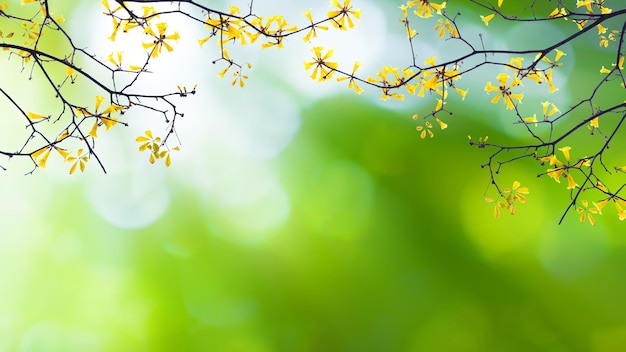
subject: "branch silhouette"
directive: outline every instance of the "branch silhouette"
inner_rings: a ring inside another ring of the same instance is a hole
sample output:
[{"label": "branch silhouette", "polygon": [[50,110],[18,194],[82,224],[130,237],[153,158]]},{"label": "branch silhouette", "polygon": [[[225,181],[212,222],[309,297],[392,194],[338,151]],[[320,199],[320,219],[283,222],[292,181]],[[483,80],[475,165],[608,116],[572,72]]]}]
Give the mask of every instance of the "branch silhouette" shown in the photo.
[{"label": "branch silhouette", "polygon": [[[29,133],[18,147],[0,145],[0,155],[7,157],[0,166],[4,170],[9,160],[18,157],[30,159],[33,165],[28,174],[46,166],[49,156],[56,154],[69,166],[69,172],[83,171],[93,158],[102,170],[107,172],[97,153],[96,140],[109,129],[127,125],[126,112],[131,109],[142,109],[163,117],[163,129],[160,134],[149,130],[136,138],[140,152],[148,152],[151,164],[161,159],[168,167],[179,144],[175,125],[183,114],[177,106],[179,99],[196,94],[196,87],[173,87],[159,94],[143,93],[134,89],[151,70],[153,61],[175,50],[180,34],[167,22],[171,18],[181,18],[202,29],[205,35],[197,39],[199,47],[214,42],[219,54],[209,59],[222,67],[217,73],[222,78],[230,76],[232,85],[244,88],[253,64],[230,54],[229,49],[243,45],[256,45],[261,49],[283,48],[293,36],[311,44],[312,55],[303,66],[313,80],[347,82],[347,88],[359,95],[366,89],[381,91],[382,100],[426,99],[431,105],[413,114],[419,139],[431,139],[449,127],[449,117],[456,112],[445,105],[453,99],[467,100],[489,97],[490,101],[484,109],[498,113],[504,109],[511,118],[511,128],[522,128],[529,138],[516,139],[508,144],[483,136],[469,139],[470,145],[489,152],[483,167],[489,171],[488,202],[493,202],[495,217],[505,211],[515,215],[517,205],[526,202],[530,190],[517,180],[509,188],[501,184],[500,176],[510,164],[530,160],[537,168],[539,177],[546,176],[560,185],[562,179],[569,194],[569,202],[560,219],[572,212],[578,213],[579,221],[594,224],[608,203],[612,203],[620,220],[626,219],[626,200],[622,192],[625,185],[626,162],[624,154],[611,148],[619,141],[626,112],[624,66],[624,40],[626,7],[617,0],[559,0],[554,2],[470,0],[464,4],[415,0],[401,4],[398,15],[410,53],[404,67],[386,66],[364,75],[359,61],[346,64],[333,61],[334,50],[314,43],[320,31],[346,31],[368,23],[359,23],[361,12],[350,0],[332,0],[324,17],[314,19],[309,9],[296,19],[288,19],[281,15],[257,14],[254,0],[243,10],[233,5],[221,8],[192,0],[102,0],[102,15],[111,19],[110,41],[132,32],[148,39],[139,43],[144,53],[144,61],[137,65],[123,65],[123,51],[113,52],[104,60],[85,49],[63,28],[64,18],[52,16],[49,6],[54,0],[23,0],[20,5],[0,2],[0,53],[17,66],[27,80],[35,80],[48,87],[60,107],[47,111],[35,111],[11,93],[8,82],[0,83],[0,95],[12,109],[8,114],[21,120]],[[567,45],[591,41],[612,53],[612,62],[586,62],[581,65],[599,74],[597,80],[586,85],[587,94],[570,106],[557,106],[550,97],[536,106],[522,105],[525,90],[545,90],[545,96],[558,94],[560,83],[554,77],[568,62]],[[491,31],[489,25],[497,22],[532,25],[552,22],[564,31],[551,34],[552,42],[531,48],[509,49],[486,44],[484,38],[502,35]],[[453,56],[442,60],[434,56],[421,61],[418,54],[429,36],[418,33],[418,26],[430,26],[436,38],[452,48]],[[89,104],[68,87],[80,83],[98,92]],[[470,92],[465,83],[465,76],[480,74],[485,84],[483,92]],[[485,30],[485,34],[468,34],[468,16]],[[107,73],[105,80],[100,73],[87,68],[86,60]],[[50,45],[52,39],[63,44]]]}]

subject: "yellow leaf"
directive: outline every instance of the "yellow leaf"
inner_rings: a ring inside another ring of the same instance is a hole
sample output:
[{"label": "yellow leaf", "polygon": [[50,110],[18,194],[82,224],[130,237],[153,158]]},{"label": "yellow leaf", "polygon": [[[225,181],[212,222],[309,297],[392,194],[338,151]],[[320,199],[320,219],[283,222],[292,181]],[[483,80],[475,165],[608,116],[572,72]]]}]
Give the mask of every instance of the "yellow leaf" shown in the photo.
[{"label": "yellow leaf", "polygon": [[69,136],[69,132],[66,128],[61,135],[55,140],[60,141],[61,141]]},{"label": "yellow leaf", "polygon": [[57,147],[55,147],[55,150],[63,157],[64,161],[67,161],[67,158],[69,155],[71,153],[61,148]]},{"label": "yellow leaf", "polygon": [[494,13],[491,14],[486,16],[480,15],[480,17],[484,24],[487,26],[489,25],[489,21],[493,19],[495,15]]},{"label": "yellow leaf", "polygon": [[94,138],[97,138],[97,134],[98,122],[96,121],[93,125],[90,131],[89,131],[88,135]]},{"label": "yellow leaf", "polygon": [[38,120],[47,119],[48,117],[49,116],[45,116],[31,112],[28,112],[27,115],[29,119],[34,120]]}]

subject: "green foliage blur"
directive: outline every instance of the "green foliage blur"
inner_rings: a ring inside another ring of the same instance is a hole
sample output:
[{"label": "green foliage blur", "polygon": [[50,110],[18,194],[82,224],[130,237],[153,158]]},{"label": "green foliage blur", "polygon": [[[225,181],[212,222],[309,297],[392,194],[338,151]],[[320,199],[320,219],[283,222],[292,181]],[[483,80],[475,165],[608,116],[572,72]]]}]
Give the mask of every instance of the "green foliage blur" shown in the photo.
[{"label": "green foliage blur", "polygon": [[[218,143],[211,149],[190,132],[206,110],[187,111],[181,138],[184,146],[168,169],[118,155],[136,152],[136,145],[121,142],[134,137],[124,132],[112,135],[121,146],[118,154],[106,153],[109,174],[103,175],[94,163],[84,175],[65,176],[66,171],[37,170],[33,176],[9,175],[0,186],[0,351],[38,352],[171,351],[265,352],[374,351],[482,352],[486,351],[607,352],[626,350],[626,275],[626,242],[622,224],[612,215],[601,216],[595,227],[580,223],[574,213],[557,223],[568,202],[567,191],[546,177],[535,177],[544,170],[532,160],[506,168],[500,181],[507,186],[518,180],[531,189],[527,201],[515,215],[493,219],[492,204],[483,202],[489,183],[488,173],[480,167],[489,153],[468,145],[467,134],[498,140],[515,139],[494,116],[484,116],[485,106],[471,101],[451,103],[455,114],[445,121],[451,126],[431,140],[421,140],[411,117],[414,108],[395,108],[346,92],[309,98],[261,68],[250,76],[250,89],[270,87],[296,102],[298,128],[275,156],[241,158]],[[570,76],[572,88],[597,73],[596,67],[574,67],[581,77]],[[589,45],[567,54],[581,61],[603,52]],[[281,101],[265,101],[259,109],[280,111]],[[272,125],[280,114],[267,113],[259,126]],[[202,75],[215,82],[215,67],[208,65]],[[208,124],[206,135],[216,138],[216,124]],[[239,100],[246,90],[225,92]],[[244,115],[230,114],[228,120],[246,119]],[[576,99],[576,87],[568,92]]]}]

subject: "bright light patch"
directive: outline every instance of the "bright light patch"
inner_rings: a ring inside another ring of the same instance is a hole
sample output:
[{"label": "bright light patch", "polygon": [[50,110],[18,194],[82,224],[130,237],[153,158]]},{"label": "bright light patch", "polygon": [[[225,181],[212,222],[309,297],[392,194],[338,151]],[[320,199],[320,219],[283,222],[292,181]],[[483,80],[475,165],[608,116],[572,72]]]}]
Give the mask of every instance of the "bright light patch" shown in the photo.
[{"label": "bright light patch", "polygon": [[157,168],[143,165],[125,173],[115,174],[94,175],[92,181],[86,187],[86,198],[96,212],[108,222],[118,227],[132,229],[146,227],[161,217],[170,206],[170,193],[164,178],[163,171]]},{"label": "bright light patch", "polygon": [[250,244],[257,244],[261,243],[277,230],[288,218],[290,211],[290,203],[287,194],[274,172],[262,163],[247,165],[241,165],[222,175],[215,183],[213,191],[209,196],[207,211],[207,225],[213,233],[241,243]]}]

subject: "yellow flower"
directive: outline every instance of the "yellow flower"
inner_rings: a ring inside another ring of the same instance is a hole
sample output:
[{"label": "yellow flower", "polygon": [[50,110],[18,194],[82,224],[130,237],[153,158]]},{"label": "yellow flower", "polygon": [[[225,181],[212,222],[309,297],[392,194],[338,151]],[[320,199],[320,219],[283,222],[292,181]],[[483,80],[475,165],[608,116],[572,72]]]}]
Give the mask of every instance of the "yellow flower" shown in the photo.
[{"label": "yellow flower", "polygon": [[[406,5],[401,5],[400,8],[403,14],[403,16],[399,21],[404,24],[403,25],[407,32],[407,39],[410,39],[417,35],[417,31],[411,28],[410,25],[408,18],[407,9]],[[443,35],[442,33],[440,37],[444,36]],[[443,28],[442,31],[443,33]]]},{"label": "yellow flower", "polygon": [[567,189],[574,189],[579,186],[574,179],[571,173],[571,169],[579,169],[583,166],[589,166],[590,162],[589,158],[584,158],[580,159],[575,163],[571,165],[570,158],[570,153],[571,147],[567,146],[558,149],[563,155],[567,164],[561,162],[554,154],[537,159],[543,162],[549,162],[550,166],[555,164],[556,168],[547,169],[546,174],[560,184],[560,177],[565,176],[567,180]]},{"label": "yellow flower", "polygon": [[[498,218],[500,215],[500,209],[508,210],[511,215],[515,215],[516,211],[515,203],[519,201],[521,203],[526,203],[526,197],[529,193],[529,189],[526,187],[521,187],[520,181],[514,181],[511,188],[504,188],[501,193],[499,199],[502,198],[502,200],[496,202],[494,209],[494,217]],[[490,202],[494,201],[490,198],[486,198],[485,201]]]},{"label": "yellow flower", "polygon": [[567,13],[564,7],[560,9],[558,7],[554,9],[549,15],[550,18],[562,18],[565,20],[567,20]]},{"label": "yellow flower", "polygon": [[431,138],[435,137],[433,131],[432,133],[433,124],[428,121],[426,121],[424,125],[425,126],[417,126],[416,129],[420,134],[420,138],[424,140],[427,135]]},{"label": "yellow flower", "polygon": [[[165,164],[168,168],[171,164],[171,158],[170,153],[168,149],[164,148],[164,143],[160,137],[154,137],[151,130],[146,130],[144,135],[136,138],[136,142],[140,143],[139,150],[141,152],[148,150],[151,152],[149,158],[149,163],[154,164],[157,159],[165,159]],[[175,147],[171,150],[179,150],[179,147]]]},{"label": "yellow flower", "polygon": [[363,89],[357,84],[355,74],[356,71],[361,65],[359,61],[355,61],[352,72],[350,76],[346,76],[337,78],[337,81],[343,81],[347,79],[349,79],[348,88],[350,89],[354,89],[355,93],[360,95],[363,91]]},{"label": "yellow flower", "polygon": [[109,5],[108,0],[103,0],[102,3],[106,10],[107,11],[102,13],[104,14],[111,17],[112,22],[113,26],[113,31],[111,35],[107,38],[113,42],[116,38],[117,33],[120,27],[120,23],[117,19],[114,14],[116,12],[122,8],[121,5],[112,11]]},{"label": "yellow flower", "polygon": [[[351,16],[355,17],[356,19],[360,19],[361,11],[360,9],[354,9],[350,4],[350,0],[345,0],[342,6],[338,0],[332,0],[332,6],[336,7],[340,10],[333,10],[328,12],[327,15],[331,22],[334,26],[343,30],[346,30],[354,27],[354,23]],[[347,28],[345,24],[346,20],[348,24]]]},{"label": "yellow flower", "polygon": [[34,112],[29,112],[28,111],[27,116],[31,121],[46,120],[50,118],[50,116],[45,116],[40,114],[32,113]]},{"label": "yellow flower", "polygon": [[[549,117],[558,112],[560,113],[560,111],[554,103],[550,103],[549,101],[546,101],[541,103],[543,108],[543,112],[544,120],[548,120]],[[551,106],[550,110],[548,112],[548,107],[549,107]]]},{"label": "yellow flower", "polygon": [[593,206],[590,207],[587,200],[582,200],[581,202],[582,206],[577,207],[576,211],[579,215],[580,223],[584,223],[587,219],[591,225],[595,225],[596,223],[595,219],[594,219],[593,215],[601,214],[601,210],[595,202],[592,202]]},{"label": "yellow flower", "polygon": [[305,70],[308,70],[312,67],[314,67],[313,73],[311,74],[311,78],[315,80],[316,79],[319,81],[323,81],[331,77],[335,73],[338,66],[337,62],[332,62],[326,61],[331,57],[333,53],[332,49],[327,50],[325,55],[321,53],[325,48],[317,46],[312,49],[314,53],[313,60],[304,63]]},{"label": "yellow flower", "polygon": [[118,117],[112,117],[111,114],[116,112],[125,110],[127,108],[120,106],[111,104],[105,109],[101,112],[98,112],[102,102],[104,101],[104,97],[100,96],[96,96],[95,109],[93,113],[83,108],[78,108],[77,111],[81,114],[86,117],[94,117],[95,119],[94,123],[88,135],[94,138],[98,137],[97,136],[97,131],[98,127],[104,125],[107,131],[113,126],[118,123]]},{"label": "yellow flower", "polygon": [[316,38],[317,36],[317,29],[326,30],[329,28],[326,26],[318,25],[314,23],[312,18],[311,11],[310,9],[304,12],[304,14],[310,22],[311,22],[309,31],[307,33],[303,39],[303,41],[309,43],[312,38]]},{"label": "yellow flower", "polygon": [[69,162],[73,164],[70,168],[69,173],[72,174],[75,172],[77,167],[79,168],[81,172],[84,172],[86,165],[88,161],[88,155],[87,153],[83,153],[83,149],[82,148],[77,150],[76,156],[70,155],[69,154],[66,158],[66,162]]},{"label": "yellow flower", "polygon": [[428,18],[432,16],[434,12],[441,15],[441,11],[446,7],[446,1],[439,4],[430,2],[429,0],[415,0],[413,1],[408,1],[407,4],[408,7],[411,8],[417,5],[418,9],[414,13],[419,17],[424,18]]},{"label": "yellow flower", "polygon": [[495,14],[492,13],[492,14],[486,16],[480,15],[480,17],[483,23],[487,26],[489,25],[489,21],[493,19],[495,15]]},{"label": "yellow flower", "polygon": [[459,36],[458,30],[457,30],[456,26],[452,28],[452,25],[450,21],[446,19],[445,22],[443,18],[439,18],[438,20],[438,24],[433,28],[440,33],[438,35],[439,38],[443,38],[445,34],[446,30],[449,33],[452,38],[458,38]]},{"label": "yellow flower", "polygon": [[514,109],[515,107],[514,99],[521,103],[523,98],[523,93],[512,93],[511,89],[521,84],[521,82],[518,77],[514,77],[510,85],[507,86],[507,82],[509,78],[509,75],[502,73],[497,76],[499,82],[499,86],[494,86],[491,82],[487,82],[487,83],[484,89],[487,93],[494,92],[494,91],[499,92],[491,101],[493,104],[497,104],[501,97],[503,98],[503,102],[507,109]]},{"label": "yellow flower", "polygon": [[143,43],[143,48],[150,51],[150,57],[154,58],[158,57],[158,54],[161,53],[163,46],[169,52],[173,51],[173,47],[165,40],[179,40],[180,37],[177,31],[172,34],[166,35],[167,25],[166,23],[157,23],[157,27],[158,35],[153,31],[151,27],[146,27],[145,33],[150,35],[154,37],[153,42],[149,43]]}]

